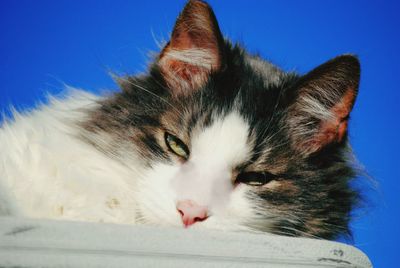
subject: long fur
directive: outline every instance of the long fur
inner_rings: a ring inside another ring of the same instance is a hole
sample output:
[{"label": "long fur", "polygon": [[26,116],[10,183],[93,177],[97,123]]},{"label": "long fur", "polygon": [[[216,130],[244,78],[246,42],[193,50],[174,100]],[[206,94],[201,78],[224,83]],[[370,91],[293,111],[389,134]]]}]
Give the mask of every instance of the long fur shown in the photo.
[{"label": "long fur", "polygon": [[[210,7],[203,2],[191,0],[179,18],[171,41],[151,66],[147,75],[122,77],[118,79],[121,91],[107,97],[96,96],[77,90],[70,90],[65,98],[54,99],[32,111],[14,114],[14,119],[3,122],[0,132],[0,213],[30,217],[138,224],[183,226],[176,204],[179,200],[190,199],[208,207],[209,213],[207,220],[194,224],[192,228],[211,228],[225,230],[264,231],[277,234],[325,238],[331,239],[350,232],[348,226],[352,209],[357,202],[358,194],[350,185],[355,173],[352,166],[347,136],[347,120],[357,92],[359,73],[359,62],[354,56],[344,55],[322,65],[307,75],[288,73],[222,38]],[[274,175],[274,179],[260,187],[235,182],[239,173],[248,171],[267,172]],[[190,159],[182,160],[169,149],[164,138],[166,131],[180,138],[190,150]],[[200,21],[207,22],[201,27],[195,24]],[[192,46],[190,50],[181,47],[188,44]],[[196,29],[196,35],[191,34],[190,29]]]}]

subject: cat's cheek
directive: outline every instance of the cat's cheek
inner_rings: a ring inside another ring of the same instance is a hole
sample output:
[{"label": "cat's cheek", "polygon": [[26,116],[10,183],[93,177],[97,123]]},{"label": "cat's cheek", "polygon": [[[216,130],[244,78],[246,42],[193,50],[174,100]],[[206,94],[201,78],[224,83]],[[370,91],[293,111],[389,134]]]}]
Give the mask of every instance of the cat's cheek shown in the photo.
[{"label": "cat's cheek", "polygon": [[229,204],[228,211],[234,215],[238,215],[241,219],[247,220],[252,217],[252,216],[254,212],[253,207],[254,201],[250,198],[251,194],[251,187],[248,186],[243,184],[238,184],[232,192]]},{"label": "cat's cheek", "polygon": [[177,171],[177,167],[163,164],[157,164],[150,169],[144,172],[138,182],[137,192],[135,193],[138,209],[139,222],[155,225],[181,226],[182,222],[179,214],[176,208],[176,195],[171,186],[171,180]]},{"label": "cat's cheek", "polygon": [[238,184],[235,190],[237,190],[232,195],[232,201],[231,203],[237,216],[241,220],[243,225],[248,228],[248,231],[268,231],[273,224],[273,219],[277,217],[272,213],[270,205],[262,198],[259,195],[259,191],[261,187],[256,187],[243,184]]},{"label": "cat's cheek", "polygon": [[205,228],[222,230],[231,231],[242,231],[247,230],[247,224],[253,217],[254,212],[253,210],[252,201],[248,198],[249,190],[248,186],[244,185],[238,185],[231,192],[229,200],[223,208],[219,207],[212,210],[212,215],[205,221],[200,223],[197,228]]}]

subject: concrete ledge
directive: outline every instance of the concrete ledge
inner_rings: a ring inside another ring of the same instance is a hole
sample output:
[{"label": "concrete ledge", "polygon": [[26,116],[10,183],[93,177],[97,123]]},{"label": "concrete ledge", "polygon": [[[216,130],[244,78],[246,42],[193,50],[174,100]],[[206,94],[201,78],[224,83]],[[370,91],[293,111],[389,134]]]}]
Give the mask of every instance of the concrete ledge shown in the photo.
[{"label": "concrete ledge", "polygon": [[106,224],[71,222],[0,217],[0,267],[80,267],[84,268],[99,267],[201,267],[356,267],[364,268],[372,267],[368,258],[359,250],[351,246],[340,243],[320,240],[240,233],[229,233],[213,231],[196,231],[188,229],[162,228],[143,226],[133,226]]}]

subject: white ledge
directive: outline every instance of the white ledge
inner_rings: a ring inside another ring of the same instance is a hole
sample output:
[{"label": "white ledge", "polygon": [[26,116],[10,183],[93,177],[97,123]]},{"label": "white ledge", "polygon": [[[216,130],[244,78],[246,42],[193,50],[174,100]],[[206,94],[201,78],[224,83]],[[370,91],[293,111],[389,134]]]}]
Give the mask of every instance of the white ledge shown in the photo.
[{"label": "white ledge", "polygon": [[198,231],[182,229],[90,223],[55,221],[0,217],[0,267],[80,267],[84,268],[99,267],[116,267],[120,268],[129,267],[207,267],[358,267],[363,268],[372,267],[368,258],[359,250],[351,246],[335,242],[320,240],[300,238],[293,238],[270,235],[208,231]]}]

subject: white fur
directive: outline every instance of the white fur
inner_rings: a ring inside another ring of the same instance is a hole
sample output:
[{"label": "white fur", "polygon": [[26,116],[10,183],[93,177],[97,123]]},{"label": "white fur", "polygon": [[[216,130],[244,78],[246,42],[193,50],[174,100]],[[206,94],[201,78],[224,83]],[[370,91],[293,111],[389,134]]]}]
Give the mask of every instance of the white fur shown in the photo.
[{"label": "white fur", "polygon": [[[236,111],[224,116],[216,115],[211,125],[205,129],[195,129],[192,135],[190,160],[183,164],[172,164],[158,163],[149,168],[144,166],[133,152],[126,152],[127,161],[123,161],[111,159],[90,145],[78,138],[82,131],[76,124],[86,119],[88,110],[96,109],[99,97],[80,91],[73,90],[68,97],[62,100],[52,99],[49,105],[42,106],[37,110],[24,114],[16,113],[14,121],[5,122],[0,130],[0,198],[1,202],[0,214],[8,214],[39,218],[47,218],[122,223],[142,223],[160,225],[183,226],[180,216],[176,209],[176,201],[189,199],[208,207],[210,217],[205,221],[194,224],[193,228],[209,228],[239,230],[246,229],[245,224],[254,215],[250,200],[244,196],[248,189],[246,185],[233,186],[232,169],[249,158],[250,146],[248,138],[248,124]],[[109,140],[108,136],[99,136],[95,139]]]},{"label": "white fur", "polygon": [[[85,119],[86,110],[95,108],[98,97],[79,91],[72,91],[70,96],[63,100],[52,99],[50,104],[30,113],[24,114],[14,113],[14,122],[5,122],[0,130],[0,186],[2,198],[9,200],[8,212],[15,215],[43,218],[60,218],[78,220],[118,222],[134,222],[135,209],[134,200],[130,193],[134,182],[134,178],[125,167],[104,156],[91,146],[86,144],[76,137],[79,133],[76,123]],[[109,208],[113,200],[117,200],[117,208]],[[4,198],[5,192],[9,197]]]},{"label": "white fur", "polygon": [[210,71],[215,63],[215,57],[210,50],[204,49],[200,49],[185,49],[181,50],[169,49],[165,54],[161,60],[161,65],[163,61],[170,60],[175,60],[179,61],[195,66],[204,68]]}]

